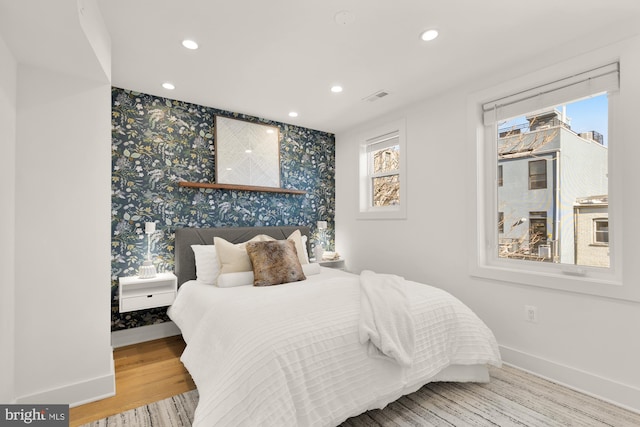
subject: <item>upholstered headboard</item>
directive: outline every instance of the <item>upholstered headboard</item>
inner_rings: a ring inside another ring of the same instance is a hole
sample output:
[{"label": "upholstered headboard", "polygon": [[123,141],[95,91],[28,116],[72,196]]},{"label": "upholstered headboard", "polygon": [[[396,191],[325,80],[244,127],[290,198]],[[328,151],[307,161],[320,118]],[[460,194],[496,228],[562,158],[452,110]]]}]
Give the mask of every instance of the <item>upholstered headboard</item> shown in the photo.
[{"label": "upholstered headboard", "polygon": [[202,245],[212,245],[215,237],[220,237],[232,243],[242,243],[260,234],[268,235],[279,240],[283,240],[296,230],[300,230],[301,234],[307,237],[307,250],[310,251],[309,227],[301,226],[283,226],[279,227],[232,227],[210,228],[178,228],[175,232],[175,273],[178,279],[178,287],[187,281],[196,279],[195,257],[191,245],[197,244]]}]

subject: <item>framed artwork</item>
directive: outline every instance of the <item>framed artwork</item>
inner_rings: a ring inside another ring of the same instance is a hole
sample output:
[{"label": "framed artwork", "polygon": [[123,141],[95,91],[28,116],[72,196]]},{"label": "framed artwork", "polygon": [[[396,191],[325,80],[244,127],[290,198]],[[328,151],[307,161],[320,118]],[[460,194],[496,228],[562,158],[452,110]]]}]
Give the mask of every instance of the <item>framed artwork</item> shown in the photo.
[{"label": "framed artwork", "polygon": [[279,127],[215,115],[215,139],[216,183],[270,187],[280,188],[280,164]]}]

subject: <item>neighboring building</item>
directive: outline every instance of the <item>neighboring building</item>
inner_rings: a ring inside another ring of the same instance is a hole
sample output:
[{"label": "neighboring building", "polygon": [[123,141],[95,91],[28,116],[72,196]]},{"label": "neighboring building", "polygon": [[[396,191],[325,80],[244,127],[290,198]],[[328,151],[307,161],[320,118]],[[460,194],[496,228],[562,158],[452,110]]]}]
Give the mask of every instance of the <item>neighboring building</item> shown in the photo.
[{"label": "neighboring building", "polygon": [[500,133],[498,152],[498,198],[499,232],[501,256],[574,264],[575,260],[574,201],[591,195],[608,193],[607,171],[608,159],[607,147],[603,145],[602,135],[594,131],[578,135],[572,131],[564,114],[555,109],[527,117],[528,124],[519,129],[510,129]]},{"label": "neighboring building", "polygon": [[574,206],[575,240],[575,265],[581,265],[603,267],[609,267],[610,263],[609,251],[608,196],[604,195],[577,199]]}]

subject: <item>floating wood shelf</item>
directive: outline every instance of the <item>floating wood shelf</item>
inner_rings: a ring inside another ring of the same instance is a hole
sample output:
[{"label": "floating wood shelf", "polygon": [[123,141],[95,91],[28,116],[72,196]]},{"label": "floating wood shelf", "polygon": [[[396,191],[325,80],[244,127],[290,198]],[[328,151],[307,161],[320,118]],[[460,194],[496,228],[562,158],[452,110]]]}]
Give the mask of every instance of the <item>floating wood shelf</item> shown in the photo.
[{"label": "floating wood shelf", "polygon": [[179,182],[180,187],[199,188],[220,189],[229,190],[244,191],[265,192],[280,193],[301,195],[302,194],[306,194],[306,191],[302,190],[289,189],[272,187],[255,186],[245,185],[223,184],[210,183],[188,182],[183,181]]}]

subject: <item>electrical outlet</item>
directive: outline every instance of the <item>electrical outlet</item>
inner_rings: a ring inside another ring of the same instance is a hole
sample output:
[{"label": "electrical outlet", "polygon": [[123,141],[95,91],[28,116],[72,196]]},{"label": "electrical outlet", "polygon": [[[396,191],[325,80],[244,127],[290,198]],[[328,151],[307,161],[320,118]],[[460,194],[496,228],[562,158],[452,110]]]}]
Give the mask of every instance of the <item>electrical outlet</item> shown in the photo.
[{"label": "electrical outlet", "polygon": [[524,310],[524,320],[529,322],[536,323],[538,322],[538,310],[536,306],[529,305],[525,305]]}]

